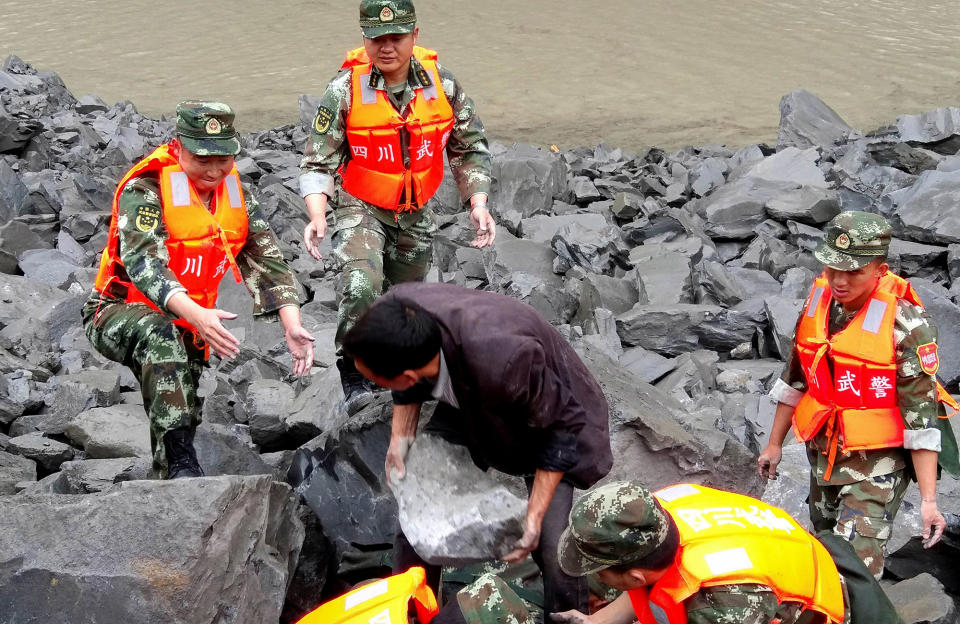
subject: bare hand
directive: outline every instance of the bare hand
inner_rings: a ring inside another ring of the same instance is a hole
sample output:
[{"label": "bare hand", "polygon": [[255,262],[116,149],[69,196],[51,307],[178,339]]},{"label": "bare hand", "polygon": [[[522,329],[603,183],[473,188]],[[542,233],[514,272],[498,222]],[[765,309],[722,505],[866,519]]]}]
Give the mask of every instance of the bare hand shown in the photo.
[{"label": "bare hand", "polygon": [[414,438],[405,436],[392,436],[387,450],[385,462],[385,470],[388,482],[391,483],[391,472],[395,469],[397,480],[402,480],[405,475],[405,466],[404,462]]},{"label": "bare hand", "polygon": [[922,535],[924,548],[930,548],[939,542],[946,527],[946,522],[939,510],[935,500],[921,502]]},{"label": "bare hand", "polygon": [[471,246],[480,249],[493,244],[496,236],[496,225],[494,219],[485,206],[477,205],[470,210],[470,220],[477,232],[476,238],[471,242]]},{"label": "bare hand", "polygon": [[293,359],[292,372],[293,376],[300,376],[308,374],[313,365],[313,343],[314,339],[310,333],[301,325],[297,325],[285,331],[285,339]]},{"label": "bare hand", "polygon": [[528,554],[537,548],[539,541],[541,526],[541,521],[531,518],[527,518],[525,531],[522,536],[516,543],[513,550],[502,558],[503,561],[511,563],[519,562],[526,558]]},{"label": "bare hand", "polygon": [[768,444],[766,448],[760,454],[757,461],[759,475],[768,479],[775,480],[778,475],[777,469],[782,457],[782,447],[776,445]]},{"label": "bare hand", "polygon": [[220,358],[227,359],[234,357],[239,354],[239,340],[220,322],[225,319],[234,319],[238,315],[219,309],[210,309],[197,306],[186,320],[195,327],[200,336],[214,351]]},{"label": "bare hand", "polygon": [[550,614],[550,619],[554,622],[572,624],[590,624],[592,621],[590,617],[576,610],[571,610],[561,613],[554,613]]},{"label": "bare hand", "polygon": [[304,240],[306,248],[310,255],[317,260],[321,260],[322,258],[318,247],[326,235],[327,229],[326,215],[323,215],[310,221],[306,226],[303,233]]}]

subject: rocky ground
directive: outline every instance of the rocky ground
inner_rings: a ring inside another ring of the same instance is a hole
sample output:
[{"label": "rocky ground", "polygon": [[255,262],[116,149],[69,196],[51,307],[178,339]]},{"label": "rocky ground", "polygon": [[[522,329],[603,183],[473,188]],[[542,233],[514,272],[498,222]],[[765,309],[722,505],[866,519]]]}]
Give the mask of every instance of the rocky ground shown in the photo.
[{"label": "rocky ground", "polygon": [[[350,584],[383,570],[398,520],[398,504],[382,472],[389,431],[389,402],[386,394],[349,421],[335,410],[340,394],[332,343],[335,324],[334,271],[306,255],[300,237],[306,218],[297,190],[298,160],[307,135],[303,123],[247,134],[237,165],[281,240],[304,289],[304,324],[317,338],[314,370],[306,381],[294,381],[279,326],[252,322],[248,295],[226,279],[218,306],[242,314],[232,327],[245,346],[237,359],[213,362],[203,379],[204,421],[196,436],[200,460],[211,479],[159,483],[151,479],[147,422],[131,372],[94,353],[80,328],[79,309],[91,288],[106,235],[114,184],[132,163],[173,135],[171,121],[144,118],[129,101],[109,106],[95,96],[74,97],[58,77],[9,56],[0,68],[0,495],[0,609],[4,622],[31,622],[70,610],[86,621],[290,622]],[[783,97],[778,145],[706,146],[628,153],[605,145],[556,153],[522,145],[494,146],[495,186],[490,200],[500,223],[496,245],[482,252],[467,246],[473,235],[449,178],[433,202],[440,223],[430,279],[506,293],[534,305],[576,346],[609,396],[615,465],[608,479],[639,478],[655,487],[689,480],[761,496],[805,519],[806,461],[799,445],[786,448],[781,479],[766,487],[755,477],[755,456],[765,441],[775,406],[765,394],[781,371],[797,315],[818,267],[809,252],[820,238],[818,227],[842,209],[878,210],[895,225],[890,264],[913,283],[941,328],[942,380],[955,392],[960,375],[960,108],[909,115],[870,135],[855,131],[812,94],[799,90]],[[917,546],[918,493],[912,487],[896,525],[888,571],[889,592],[908,623],[957,621],[960,485],[947,475],[941,482],[941,507],[953,525],[943,544],[927,552]],[[505,536],[516,530],[514,514],[479,513],[498,506],[515,508],[526,493],[516,479],[447,475],[459,496],[432,500],[437,512],[423,524],[458,511],[455,526],[431,525],[422,545],[444,563],[465,564],[479,555],[457,556],[468,547],[495,548],[476,527],[493,526]],[[455,451],[425,446],[417,451],[427,493],[431,468]],[[400,508],[429,505],[400,488]],[[301,97],[301,121],[310,123],[315,100]],[[524,577],[522,566],[504,574]]]}]

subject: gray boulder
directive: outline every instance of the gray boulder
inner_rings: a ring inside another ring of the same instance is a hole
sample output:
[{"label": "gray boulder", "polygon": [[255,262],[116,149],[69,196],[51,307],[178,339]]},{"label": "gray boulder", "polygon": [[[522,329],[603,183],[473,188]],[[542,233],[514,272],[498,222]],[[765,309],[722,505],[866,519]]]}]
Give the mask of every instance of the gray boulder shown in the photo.
[{"label": "gray boulder", "polygon": [[453,445],[436,436],[421,435],[416,438],[405,461],[406,476],[399,480],[391,474],[390,487],[397,499],[400,525],[405,536],[420,556],[432,564],[455,565],[500,558],[512,550],[515,543],[523,533],[526,501],[513,494],[490,474],[475,467],[465,447]]},{"label": "gray boulder", "polygon": [[5,223],[9,221],[23,213],[30,200],[28,190],[21,180],[19,175],[12,169],[5,159],[0,158],[0,218]]},{"label": "gray boulder", "polygon": [[664,357],[657,353],[638,346],[624,350],[619,359],[619,365],[646,383],[654,383],[676,367],[675,360]]},{"label": "gray boulder", "polygon": [[19,483],[30,481],[36,481],[37,477],[37,464],[33,461],[25,457],[10,453],[4,450],[0,450],[0,495],[8,495],[15,494],[17,490],[15,486]]},{"label": "gray boulder", "polygon": [[940,366],[937,375],[944,384],[951,386],[960,380],[960,333],[954,330],[960,326],[960,307],[950,300],[947,293],[937,289],[931,284],[925,280],[917,278],[910,281],[923,303],[926,310],[933,318],[939,330],[938,337],[938,351],[940,358]]},{"label": "gray boulder", "polygon": [[782,359],[786,360],[791,352],[793,344],[793,338],[797,320],[805,303],[805,299],[789,299],[785,297],[768,297],[763,300],[768,323],[768,327],[779,355]]},{"label": "gray boulder", "polygon": [[890,264],[899,275],[919,276],[928,275],[942,264],[948,252],[947,247],[912,242],[893,238],[890,245],[889,254]]},{"label": "gray boulder", "polygon": [[253,475],[274,474],[273,468],[265,463],[258,453],[246,426],[237,424],[230,426],[204,422],[197,428],[194,441],[198,461],[206,474],[210,476],[227,475]]},{"label": "gray boulder", "polygon": [[113,459],[96,459],[64,462],[57,473],[52,474],[35,485],[27,488],[24,492],[30,494],[46,493],[51,494],[69,494],[78,495],[99,492],[112,488],[114,484],[127,481],[156,479],[156,475],[153,471],[152,462],[149,458],[117,458]]},{"label": "gray boulder", "polygon": [[911,578],[900,582],[890,587],[885,588],[885,592],[896,608],[897,612],[905,624],[955,624],[958,620],[957,607],[950,595],[945,592],[942,584],[933,575],[923,573]]},{"label": "gray boulder", "polygon": [[802,186],[794,190],[786,192],[770,199],[766,204],[766,211],[769,216],[780,221],[795,220],[812,224],[819,224],[826,223],[840,212],[839,198],[837,191],[817,186]]},{"label": "gray boulder", "polygon": [[922,144],[939,153],[949,155],[955,154],[960,147],[960,116],[960,108],[954,107],[948,107],[913,115],[904,115],[897,118],[896,125],[901,141],[917,144]]},{"label": "gray boulder", "polygon": [[592,230],[602,230],[609,225],[607,221],[602,215],[595,213],[585,213],[583,214],[546,215],[537,215],[523,219],[520,224],[520,231],[523,238],[532,240],[537,243],[550,244],[557,232],[565,226],[572,226],[577,232],[581,229]]},{"label": "gray boulder", "polygon": [[798,89],[784,96],[780,102],[780,123],[778,131],[777,148],[794,147],[802,149],[819,146],[831,147],[840,141],[847,139],[853,130],[835,111],[813,94],[803,89]]},{"label": "gray boulder", "polygon": [[633,252],[648,246],[644,245],[631,250],[631,258],[638,284],[642,285],[644,291],[650,304],[660,304],[667,305],[693,302],[694,296],[690,258],[681,252],[664,251],[647,257],[641,257]]},{"label": "gray boulder", "polygon": [[96,459],[127,457],[151,457],[149,421],[142,406],[123,404],[106,407],[89,409],[75,416],[66,427],[64,433],[75,444],[83,448],[88,457]]},{"label": "gray boulder", "polygon": [[60,469],[61,464],[73,458],[75,452],[72,447],[59,441],[48,438],[40,434],[30,434],[12,438],[6,443],[9,450],[34,461],[47,472],[55,471]]},{"label": "gray boulder", "polygon": [[121,484],[111,491],[83,496],[25,495],[9,499],[4,506],[4,530],[0,531],[0,561],[4,561],[4,581],[0,588],[0,608],[8,622],[61,619],[65,613],[82,614],[84,622],[108,624],[126,621],[192,624],[278,622],[289,579],[294,569],[304,535],[302,524],[295,518],[297,503],[289,488],[266,477],[221,477],[167,481],[135,481]]},{"label": "gray boulder", "polygon": [[550,321],[556,323],[567,322],[576,311],[577,299],[563,290],[563,279],[552,270],[556,254],[548,246],[526,240],[514,239],[498,236],[494,245],[485,249],[483,259],[487,280],[497,291],[527,302]]},{"label": "gray boulder", "polygon": [[599,229],[587,229],[567,225],[560,228],[551,241],[552,248],[560,259],[572,266],[579,266],[598,274],[611,274],[615,267],[624,265],[628,250],[622,239],[618,228],[608,224]]},{"label": "gray boulder", "polygon": [[565,167],[560,157],[556,154],[530,146],[515,145],[493,155],[492,163],[492,173],[494,184],[491,190],[491,205],[496,207],[498,211],[518,210],[525,218],[541,212],[548,212],[555,198],[563,198],[566,192],[566,182]]},{"label": "gray boulder", "polygon": [[960,242],[960,215],[956,209],[960,198],[960,170],[948,172],[925,171],[912,186],[889,193],[886,198],[891,204],[891,209],[903,226],[904,236],[915,241],[942,245]]}]

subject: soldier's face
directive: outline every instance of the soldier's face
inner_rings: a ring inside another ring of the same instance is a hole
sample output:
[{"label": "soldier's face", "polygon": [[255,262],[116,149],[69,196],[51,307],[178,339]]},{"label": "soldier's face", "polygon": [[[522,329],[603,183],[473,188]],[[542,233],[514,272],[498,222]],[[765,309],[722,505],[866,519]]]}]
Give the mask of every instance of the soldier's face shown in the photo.
[{"label": "soldier's face", "polygon": [[181,147],[178,151],[177,158],[181,167],[193,184],[198,193],[204,194],[214,191],[233,168],[235,156],[198,156]]},{"label": "soldier's face", "polygon": [[417,39],[418,29],[415,29],[413,33],[405,34],[389,34],[373,39],[363,38],[363,44],[366,52],[371,61],[384,75],[389,77],[394,74],[398,74],[407,68]]},{"label": "soldier's face", "polygon": [[864,305],[876,287],[879,280],[889,268],[888,264],[878,259],[863,267],[852,271],[842,271],[828,267],[824,267],[824,273],[830,287],[832,296],[848,311],[858,310]]}]

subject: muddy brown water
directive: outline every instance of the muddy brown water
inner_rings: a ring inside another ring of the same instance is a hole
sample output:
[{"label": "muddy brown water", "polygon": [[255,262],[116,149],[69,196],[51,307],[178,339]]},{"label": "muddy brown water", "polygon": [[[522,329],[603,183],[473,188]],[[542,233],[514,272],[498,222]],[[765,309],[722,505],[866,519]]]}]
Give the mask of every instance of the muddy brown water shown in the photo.
[{"label": "muddy brown water", "polygon": [[[960,3],[925,0],[733,0],[598,0],[593,2],[562,0],[417,0],[422,45],[439,49],[441,62],[452,69],[475,101],[492,138],[566,147],[604,142],[633,150],[652,144],[672,148],[688,144],[724,143],[731,146],[775,140],[780,96],[802,86],[820,96],[854,127],[869,131],[902,115],[960,103],[957,30],[960,25]],[[108,102],[129,99],[146,115],[170,114],[178,100],[194,97],[216,98],[233,104],[243,129],[258,129],[296,121],[298,93],[320,94],[346,49],[360,44],[356,0],[331,2],[295,0],[220,2],[133,0],[0,0],[0,58],[13,53],[39,68],[58,72],[75,95],[97,94]]]}]

